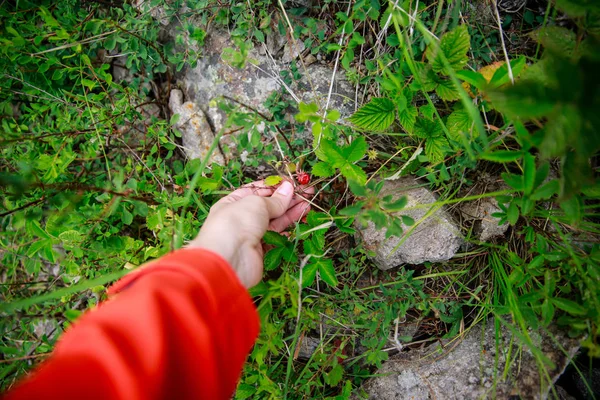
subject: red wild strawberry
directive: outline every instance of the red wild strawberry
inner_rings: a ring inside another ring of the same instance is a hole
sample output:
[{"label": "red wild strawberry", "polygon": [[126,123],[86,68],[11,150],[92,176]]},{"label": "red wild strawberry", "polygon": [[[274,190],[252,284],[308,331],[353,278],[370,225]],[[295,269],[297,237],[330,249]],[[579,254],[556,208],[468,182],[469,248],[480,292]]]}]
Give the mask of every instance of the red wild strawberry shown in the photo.
[{"label": "red wild strawberry", "polygon": [[304,171],[298,170],[296,174],[296,178],[297,182],[301,185],[305,185],[309,183],[310,181],[310,175]]}]

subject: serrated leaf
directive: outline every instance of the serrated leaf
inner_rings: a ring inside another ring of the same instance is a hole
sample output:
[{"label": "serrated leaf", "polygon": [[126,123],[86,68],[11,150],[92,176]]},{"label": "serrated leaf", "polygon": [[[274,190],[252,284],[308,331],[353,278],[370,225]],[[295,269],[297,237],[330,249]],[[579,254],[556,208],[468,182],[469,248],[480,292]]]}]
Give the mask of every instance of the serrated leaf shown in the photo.
[{"label": "serrated leaf", "polygon": [[59,239],[65,242],[70,243],[77,243],[82,241],[83,239],[83,235],[79,232],[75,230],[69,230],[59,234]]},{"label": "serrated leaf", "polygon": [[324,162],[320,161],[322,162],[317,162],[313,167],[311,171],[312,175],[318,177],[326,178],[331,176],[333,175],[335,171],[328,163]]},{"label": "serrated leaf", "polygon": [[388,211],[392,211],[393,212],[398,211],[404,208],[408,204],[408,200],[406,196],[401,197],[395,201],[383,204],[383,208]]},{"label": "serrated leaf", "polygon": [[392,100],[385,98],[374,98],[369,102],[356,111],[349,119],[352,123],[358,127],[366,130],[383,131],[390,127],[394,121],[396,114],[396,108],[394,103]]},{"label": "serrated leaf", "polygon": [[318,268],[318,265],[314,263],[310,263],[310,264],[305,265],[303,269],[302,270],[302,287],[305,288],[310,286],[314,282]]},{"label": "serrated leaf", "polygon": [[419,108],[420,113],[427,119],[429,120],[433,120],[434,118],[435,108],[430,104],[425,104]]},{"label": "serrated leaf", "polygon": [[336,364],[332,369],[326,376],[326,383],[329,385],[333,387],[337,385],[342,379],[344,370],[341,364]]},{"label": "serrated leaf", "polygon": [[359,166],[352,164],[345,164],[340,170],[341,173],[346,179],[355,181],[359,184],[365,185],[367,178],[366,174]]},{"label": "serrated leaf", "polygon": [[322,280],[330,286],[334,287],[338,285],[338,282],[333,265],[333,261],[330,259],[318,259],[317,263],[318,265],[320,275]]},{"label": "serrated leaf", "polygon": [[449,147],[447,139],[443,137],[434,137],[427,140],[425,146],[425,153],[430,161],[430,162],[434,163],[443,161],[447,151]]},{"label": "serrated leaf", "polygon": [[283,252],[286,250],[285,247],[277,247],[270,250],[265,254],[264,259],[264,270],[268,271],[276,269],[280,265],[283,256]]},{"label": "serrated leaf", "polygon": [[443,35],[439,43],[439,46],[431,45],[427,47],[426,55],[435,72],[447,74],[442,59],[444,57],[451,68],[456,71],[460,70],[467,64],[468,60],[467,54],[470,47],[470,37],[466,25],[461,25]]},{"label": "serrated leaf", "polygon": [[401,125],[405,131],[412,134],[414,129],[415,124],[418,113],[418,109],[410,104],[403,110],[399,114],[399,121]]},{"label": "serrated leaf", "polygon": [[334,109],[327,112],[326,117],[327,120],[334,122],[338,120],[341,116],[340,112],[339,111]]},{"label": "serrated leaf", "polygon": [[280,233],[273,231],[267,231],[263,237],[263,240],[266,244],[275,246],[280,247],[285,247],[288,242],[288,240],[286,236],[280,234]]},{"label": "serrated leaf", "polygon": [[344,216],[354,216],[358,214],[362,209],[364,205],[364,202],[358,202],[354,204],[339,210],[338,214]]},{"label": "serrated leaf", "polygon": [[268,186],[274,186],[278,184],[282,181],[283,178],[281,176],[277,175],[273,175],[266,177],[264,180],[264,184]]},{"label": "serrated leaf", "polygon": [[341,154],[341,150],[339,146],[332,141],[328,140],[322,140],[320,147],[320,153],[317,154],[321,160],[326,162],[330,164],[333,168],[339,168],[346,163],[345,157]]},{"label": "serrated leaf", "polygon": [[368,146],[364,136],[360,136],[354,140],[351,144],[343,149],[343,154],[348,162],[353,163],[358,161],[362,159],[366,153]]},{"label": "serrated leaf", "polygon": [[438,121],[433,121],[422,118],[420,118],[416,121],[413,134],[418,137],[426,139],[438,137],[443,135],[443,130]]},{"label": "serrated leaf", "polygon": [[443,100],[450,101],[458,100],[460,96],[458,91],[451,80],[439,80],[438,85],[435,90],[436,94]]},{"label": "serrated leaf", "polygon": [[557,194],[560,188],[559,180],[552,180],[536,189],[534,193],[531,196],[531,200],[537,201],[542,200],[547,200],[556,194]]},{"label": "serrated leaf", "polygon": [[[450,134],[450,138],[455,141],[460,142],[463,136],[466,136],[467,138],[471,138],[471,135],[473,123],[471,118],[469,114],[466,109],[460,107],[454,111],[450,114],[447,121],[446,126]],[[473,132],[477,132],[474,129]]]}]

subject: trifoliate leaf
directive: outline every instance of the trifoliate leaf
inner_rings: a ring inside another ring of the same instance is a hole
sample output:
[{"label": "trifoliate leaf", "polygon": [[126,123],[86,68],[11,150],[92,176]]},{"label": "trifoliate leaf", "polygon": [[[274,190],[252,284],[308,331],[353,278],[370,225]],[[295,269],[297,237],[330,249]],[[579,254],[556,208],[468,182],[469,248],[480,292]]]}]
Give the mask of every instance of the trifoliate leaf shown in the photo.
[{"label": "trifoliate leaf", "polygon": [[346,163],[346,160],[341,153],[340,147],[332,141],[328,140],[322,140],[320,145],[316,153],[319,159],[328,163],[334,168],[338,168]]},{"label": "trifoliate leaf", "polygon": [[351,163],[358,161],[362,159],[366,153],[368,146],[364,136],[360,136],[352,142],[349,146],[343,149],[343,153],[347,161]]},{"label": "trifoliate leaf", "polygon": [[363,106],[352,115],[349,119],[352,123],[358,127],[366,130],[383,131],[388,128],[394,121],[396,114],[396,108],[394,103],[392,100],[385,98],[373,98],[370,102]]},{"label": "trifoliate leaf", "polygon": [[329,177],[333,175],[335,171],[328,163],[324,162],[317,162],[313,167],[311,171],[312,175],[324,178]]},{"label": "trifoliate leaf", "polygon": [[461,25],[453,30],[443,35],[437,47],[437,42],[427,47],[426,55],[435,72],[440,73],[447,74],[442,57],[445,57],[448,64],[455,71],[461,70],[468,63],[468,58],[467,54],[470,47],[470,37],[466,25]]}]

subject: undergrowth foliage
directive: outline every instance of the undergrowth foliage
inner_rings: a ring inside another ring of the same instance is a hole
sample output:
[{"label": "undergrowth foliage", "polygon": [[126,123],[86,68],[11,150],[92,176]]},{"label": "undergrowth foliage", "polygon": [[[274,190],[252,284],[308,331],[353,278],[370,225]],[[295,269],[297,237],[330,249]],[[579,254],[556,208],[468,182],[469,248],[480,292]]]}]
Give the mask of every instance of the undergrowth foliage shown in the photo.
[{"label": "undergrowth foliage", "polygon": [[[535,42],[529,51],[510,52],[495,33],[486,36],[461,11],[463,2],[357,1],[348,6],[324,0],[322,10],[287,2],[150,1],[140,5],[69,1],[20,2],[0,5],[0,62],[1,166],[0,252],[1,260],[0,380],[4,390],[50,352],[61,332],[85,310],[102,300],[108,284],[143,263],[173,250],[197,233],[211,205],[231,188],[260,177],[269,185],[307,173],[317,194],[310,199],[314,210],[287,234],[266,233],[265,280],[251,290],[262,322],[261,334],[249,358],[235,398],[348,398],[392,353],[441,340],[451,340],[490,317],[501,319],[536,356],[541,371],[551,367],[532,339],[532,333],[557,324],[578,338],[590,356],[600,356],[598,340],[600,277],[597,164],[600,124],[600,7],[590,0],[561,0],[549,5],[544,15],[522,14]],[[362,95],[359,108],[348,118],[321,103],[296,103],[284,89],[273,93],[265,105],[268,115],[226,98],[216,101],[228,117],[225,127],[236,131],[236,151],[227,166],[208,165],[208,160],[186,160],[167,101],[177,73],[195,65],[211,25],[227,27],[237,48],[226,48],[221,59],[237,69],[252,63],[251,50],[277,34],[303,43],[307,50],[280,77],[289,86],[304,74],[303,60],[314,55],[343,70]],[[417,175],[440,195],[435,207],[494,197],[501,211],[492,217],[511,226],[508,240],[482,244],[467,230],[468,250],[443,265],[404,266],[386,273],[374,269],[367,250],[355,237],[356,230],[370,223],[386,232],[386,237],[407,235],[421,223],[404,214],[408,199],[381,195],[384,184],[406,175]],[[500,175],[503,189],[492,194],[475,190],[480,170]],[[408,321],[420,326],[413,336],[397,335],[397,326]],[[306,355],[299,351],[312,338],[318,349]],[[174,29],[174,39],[164,42],[160,29]],[[256,174],[263,167],[272,172]]]}]

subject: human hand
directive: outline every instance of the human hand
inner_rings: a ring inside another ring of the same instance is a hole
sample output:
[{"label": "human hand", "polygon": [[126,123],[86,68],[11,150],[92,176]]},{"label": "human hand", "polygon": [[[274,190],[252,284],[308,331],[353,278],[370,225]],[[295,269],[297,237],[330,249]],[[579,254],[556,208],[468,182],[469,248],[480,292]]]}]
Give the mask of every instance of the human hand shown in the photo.
[{"label": "human hand", "polygon": [[261,240],[267,230],[281,232],[308,213],[310,206],[304,197],[313,193],[313,188],[298,187],[295,195],[293,185],[288,181],[283,181],[278,188],[266,186],[263,181],[257,181],[240,188],[221,199],[213,205],[205,222],[198,235],[188,246],[208,249],[222,256],[233,267],[244,286],[249,288],[257,284],[262,279],[264,251],[262,247]]}]

